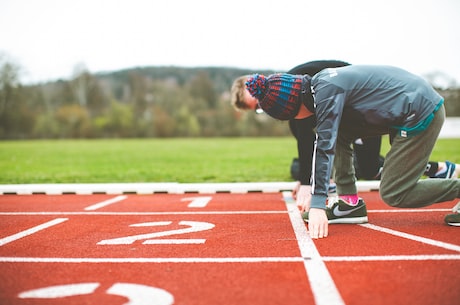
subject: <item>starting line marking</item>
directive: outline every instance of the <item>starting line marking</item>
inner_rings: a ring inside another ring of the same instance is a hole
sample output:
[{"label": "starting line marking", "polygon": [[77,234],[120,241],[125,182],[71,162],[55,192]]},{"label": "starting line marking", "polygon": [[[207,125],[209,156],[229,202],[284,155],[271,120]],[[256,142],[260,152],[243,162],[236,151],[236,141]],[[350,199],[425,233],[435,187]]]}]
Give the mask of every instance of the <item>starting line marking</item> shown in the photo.
[{"label": "starting line marking", "polygon": [[310,259],[305,259],[304,264],[316,305],[343,305],[345,304],[328,270],[326,266],[308,233],[304,222],[298,210],[297,205],[292,203],[292,197],[291,192],[283,192],[283,196],[289,213],[290,218],[299,247],[302,257],[310,257]]},{"label": "starting line marking", "polygon": [[371,224],[360,224],[360,226],[381,232],[382,232],[415,241],[446,249],[455,251],[460,252],[460,246],[439,241],[410,234],[394,230],[379,226]]},{"label": "starting line marking", "polygon": [[13,241],[17,240],[45,229],[55,225],[59,224],[68,220],[68,218],[58,218],[53,220],[52,220],[45,223],[29,229],[10,236],[0,239],[0,246],[2,246]]}]

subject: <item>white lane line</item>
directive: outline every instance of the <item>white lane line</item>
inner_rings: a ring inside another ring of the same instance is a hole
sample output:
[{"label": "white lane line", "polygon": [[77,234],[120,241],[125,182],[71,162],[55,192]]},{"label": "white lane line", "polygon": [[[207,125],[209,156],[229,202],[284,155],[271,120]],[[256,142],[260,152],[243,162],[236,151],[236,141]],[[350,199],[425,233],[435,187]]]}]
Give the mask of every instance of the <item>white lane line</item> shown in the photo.
[{"label": "white lane line", "polygon": [[302,262],[305,260],[300,257],[237,257],[215,258],[211,257],[207,258],[186,257],[182,258],[71,258],[49,257],[0,257],[0,262],[21,263],[97,263],[263,263],[267,262],[269,263],[273,262],[277,263],[284,262],[288,263],[295,262]]},{"label": "white lane line", "polygon": [[99,215],[122,216],[143,216],[166,215],[237,215],[244,214],[242,215],[261,214],[287,214],[286,210],[280,211],[257,211],[195,211],[173,212],[0,212],[0,216],[41,216],[48,215],[46,216],[67,215],[86,215]]},{"label": "white lane line", "polygon": [[345,304],[327,268],[308,233],[307,232],[305,224],[298,209],[296,204],[292,202],[291,192],[283,192],[283,195],[289,215],[299,247],[302,257],[305,258],[304,264],[315,301],[315,305],[341,305]]},{"label": "white lane line", "polygon": [[85,210],[89,211],[96,210],[109,205],[126,199],[128,197],[124,195],[120,196],[118,196],[111,199],[106,200],[96,204],[86,207]]},{"label": "white lane line", "polygon": [[6,244],[17,240],[45,229],[55,225],[59,224],[68,220],[68,218],[58,218],[53,220],[34,227],[18,233],[4,238],[0,239],[0,246],[2,246]]},{"label": "white lane line", "polygon": [[[278,211],[272,210],[274,211],[194,211],[172,212],[96,212],[35,212],[0,212],[0,216],[36,216],[49,215],[53,216],[62,215],[96,215],[133,216],[140,215],[138,216],[147,215],[145,216],[154,215],[195,215],[193,214],[202,215],[206,215],[247,214],[284,214],[288,213],[284,210],[282,211]],[[423,211],[432,212],[450,212],[452,209],[440,209],[426,210],[422,209],[414,210],[398,209],[400,210],[368,210],[368,213],[377,212],[385,213],[387,212],[392,213],[419,212],[425,212]]]},{"label": "white lane line", "polygon": [[460,246],[431,239],[418,236],[398,231],[375,225],[369,224],[360,224],[360,226],[364,227],[381,232],[382,232],[411,240],[419,242],[446,249],[455,251],[460,252]]},{"label": "white lane line", "polygon": [[[304,262],[310,258],[298,257],[237,257],[215,258],[211,257],[205,258],[200,257],[180,258],[109,258],[73,258],[51,257],[0,257],[0,263],[295,263]],[[426,261],[430,260],[443,261],[460,260],[460,255],[452,254],[446,254],[444,255],[400,255],[378,256],[357,256],[353,257],[347,256],[324,256],[320,258],[326,262],[353,262],[376,261]]]},{"label": "white lane line", "polygon": [[460,260],[460,255],[452,254],[445,254],[441,255],[394,255],[372,256],[330,256],[332,257],[326,256],[321,257],[323,260],[329,262],[352,262],[375,261],[417,261],[440,260]]},{"label": "white lane line", "polygon": [[430,212],[449,212],[453,209],[408,209],[404,209],[398,208],[400,209],[393,209],[395,210],[384,209],[374,210],[368,209],[367,212],[370,213],[411,213]]}]

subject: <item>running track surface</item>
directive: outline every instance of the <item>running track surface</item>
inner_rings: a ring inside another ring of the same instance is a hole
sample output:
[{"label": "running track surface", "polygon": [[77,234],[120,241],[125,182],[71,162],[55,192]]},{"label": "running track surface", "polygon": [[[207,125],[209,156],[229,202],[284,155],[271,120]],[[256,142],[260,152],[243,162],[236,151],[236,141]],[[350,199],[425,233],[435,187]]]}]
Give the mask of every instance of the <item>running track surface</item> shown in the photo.
[{"label": "running track surface", "polygon": [[324,305],[347,304],[427,304],[460,304],[460,230],[443,224],[444,215],[450,213],[455,200],[416,210],[393,209],[381,202],[377,192],[361,193],[368,206],[369,225],[329,225],[330,236],[325,239],[311,241],[295,204],[288,192],[258,193],[245,193],[118,195],[99,194],[83,195],[0,195],[0,305],[37,304],[129,304],[133,305],[202,304],[247,304],[256,305],[279,304],[315,304]]}]

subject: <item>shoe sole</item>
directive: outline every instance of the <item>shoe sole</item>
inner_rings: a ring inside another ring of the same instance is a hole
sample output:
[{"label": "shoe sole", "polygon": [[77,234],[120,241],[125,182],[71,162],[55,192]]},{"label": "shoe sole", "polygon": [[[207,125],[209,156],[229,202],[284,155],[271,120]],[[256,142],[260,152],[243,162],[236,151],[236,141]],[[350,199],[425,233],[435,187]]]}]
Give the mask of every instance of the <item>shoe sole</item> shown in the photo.
[{"label": "shoe sole", "polygon": [[368,219],[367,215],[362,217],[345,218],[333,219],[328,221],[329,224],[355,224],[368,223]]},{"label": "shoe sole", "polygon": [[447,223],[448,225],[453,226],[459,226],[460,228],[460,223]]},{"label": "shoe sole", "polygon": [[[357,224],[368,223],[368,219],[367,215],[362,217],[343,218],[330,220],[327,222],[330,224]],[[308,223],[308,219],[304,219],[303,218],[304,222]]]}]

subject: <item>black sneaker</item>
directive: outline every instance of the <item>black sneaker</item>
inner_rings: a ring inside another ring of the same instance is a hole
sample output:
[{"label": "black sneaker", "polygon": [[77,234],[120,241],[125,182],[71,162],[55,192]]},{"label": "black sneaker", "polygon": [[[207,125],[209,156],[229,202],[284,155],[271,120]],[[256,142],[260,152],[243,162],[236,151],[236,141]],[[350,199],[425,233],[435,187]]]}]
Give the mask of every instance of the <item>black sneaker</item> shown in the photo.
[{"label": "black sneaker", "polygon": [[453,210],[454,214],[449,214],[445,216],[445,223],[452,226],[460,226],[460,201],[454,206]]},{"label": "black sneaker", "polygon": [[[338,197],[334,197],[329,199],[328,207],[326,209],[326,214],[328,218],[328,223],[331,224],[337,223],[348,224],[355,224],[366,223],[368,222],[367,211],[364,201],[360,198],[357,205],[353,206],[349,205],[343,200]],[[308,222],[308,212],[306,212],[301,215],[305,222]]]},{"label": "black sneaker", "polygon": [[441,174],[433,176],[435,177],[433,178],[449,179],[453,179],[458,178],[458,173],[460,169],[458,169],[456,168],[456,164],[448,161],[445,161],[446,166],[446,170]]}]

